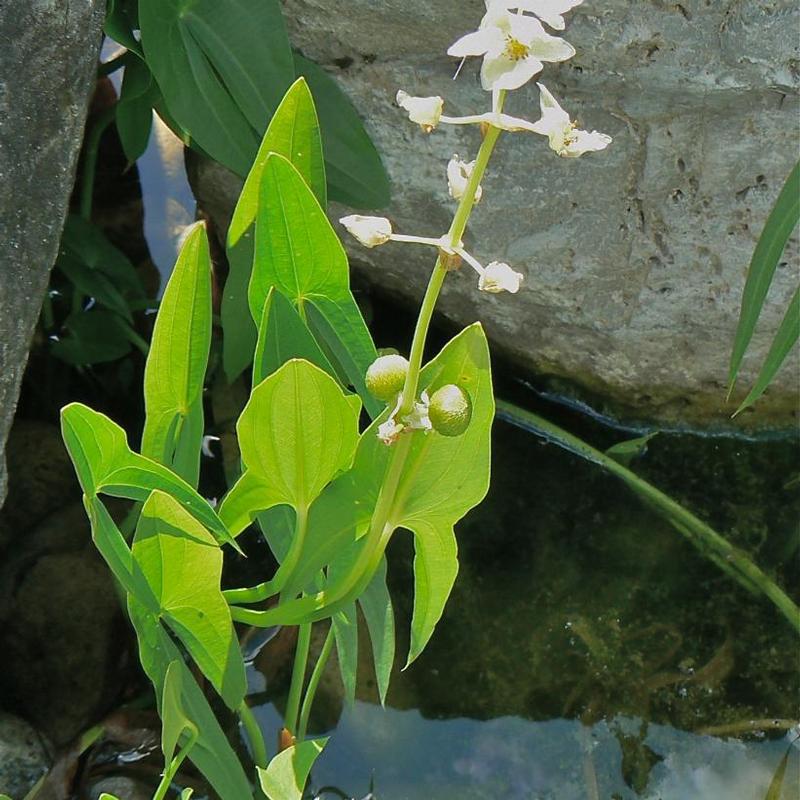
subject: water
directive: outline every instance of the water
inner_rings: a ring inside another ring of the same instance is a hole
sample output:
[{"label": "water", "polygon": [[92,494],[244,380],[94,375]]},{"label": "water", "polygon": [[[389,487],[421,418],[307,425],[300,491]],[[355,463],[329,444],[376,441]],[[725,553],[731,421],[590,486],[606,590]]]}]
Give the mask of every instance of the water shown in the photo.
[{"label": "water", "polygon": [[[315,730],[333,735],[313,774],[313,787],[336,786],[349,797],[364,797],[372,775],[378,800],[569,800],[573,798],[671,800],[763,800],[775,772],[797,732],[786,731],[798,716],[798,648],[796,635],[770,603],[754,597],[721,572],[621,484],[594,466],[503,423],[496,423],[492,490],[488,499],[457,528],[462,566],[447,610],[423,656],[406,672],[396,671],[385,711],[378,706],[363,637],[359,700],[337,718],[336,676],[330,674]],[[752,442],[666,433],[654,440],[635,470],[680,499],[742,547],[785,586],[797,586],[797,490],[784,485],[797,469],[796,440]],[[399,660],[404,658],[412,599],[410,543],[398,532],[390,554],[390,582],[398,616]],[[285,684],[267,685],[259,711],[270,743],[279,727]],[[559,422],[605,447],[620,436],[574,415]],[[782,798],[800,797],[800,753],[792,747]]]}]

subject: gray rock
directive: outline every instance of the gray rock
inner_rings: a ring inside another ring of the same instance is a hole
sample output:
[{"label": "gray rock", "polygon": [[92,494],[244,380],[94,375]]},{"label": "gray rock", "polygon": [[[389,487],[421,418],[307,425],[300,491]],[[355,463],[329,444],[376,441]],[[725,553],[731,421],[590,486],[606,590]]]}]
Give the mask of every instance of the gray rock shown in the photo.
[{"label": "gray rock", "polygon": [[0,505],[5,498],[5,466],[2,453],[17,400],[29,346],[57,248],[71,190],[100,42],[105,3],[95,0],[67,3],[46,0],[26,4],[23,12],[17,3],[0,4],[0,237],[2,278],[0,282]]},{"label": "gray rock", "polygon": [[[539,136],[503,135],[484,183],[484,199],[475,212],[465,243],[481,261],[506,260],[526,274],[524,288],[516,297],[479,295],[469,268],[447,280],[439,309],[460,326],[481,318],[498,352],[524,369],[567,382],[629,414],[666,422],[725,423],[733,408],[724,404],[727,368],[747,265],[767,215],[795,159],[798,105],[798,7],[788,0],[733,3],[589,0],[571,14],[565,36],[579,52],[571,62],[546,67],[542,79],[585,128],[607,131],[615,140],[607,151],[574,160],[557,159]],[[443,126],[429,137],[410,124],[392,100],[398,87],[417,95],[441,94],[449,115],[485,111],[488,98],[477,82],[477,60],[467,63],[458,81],[451,81],[456,63],[444,53],[454,38],[475,28],[484,7],[482,1],[426,3],[421,0],[351,1],[283,0],[293,42],[308,56],[330,68],[363,116],[392,177],[393,203],[388,213],[399,232],[438,236],[448,225],[455,205],[448,199],[444,170],[450,155],[474,156],[479,142],[476,130]],[[367,279],[407,300],[419,301],[432,264],[429,250],[392,244],[368,251],[344,236],[354,264]],[[797,282],[797,238],[793,239],[778,274],[742,374],[741,388],[752,383]],[[795,352],[753,414],[743,416],[745,425],[787,424],[796,413],[797,356]],[[212,164],[201,164],[193,181],[201,204],[225,224],[241,184]],[[510,95],[509,112],[537,120],[539,95],[532,84]],[[333,207],[333,218],[346,210]]]},{"label": "gray rock", "polygon": [[47,747],[42,737],[25,721],[10,714],[0,711],[0,792],[8,795],[15,800],[24,797],[42,775],[49,769],[50,761]]}]

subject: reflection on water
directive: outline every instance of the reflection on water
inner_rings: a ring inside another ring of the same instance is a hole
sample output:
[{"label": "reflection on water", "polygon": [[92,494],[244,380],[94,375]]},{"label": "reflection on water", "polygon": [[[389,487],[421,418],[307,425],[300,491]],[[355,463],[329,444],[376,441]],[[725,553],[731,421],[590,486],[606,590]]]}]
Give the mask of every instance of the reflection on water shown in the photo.
[{"label": "reflection on water", "polygon": [[[358,701],[352,709],[344,713],[313,773],[313,789],[332,784],[355,798],[365,795],[372,774],[377,800],[599,800],[644,798],[648,800],[763,800],[778,765],[790,745],[787,737],[776,741],[743,741],[693,734],[627,717],[616,717],[587,728],[576,720],[554,719],[535,723],[512,716],[480,721],[466,719],[428,720],[416,710],[400,711]],[[785,781],[784,800],[797,797],[799,752],[794,750]],[[280,717],[271,705],[258,708],[260,720],[268,732],[277,733]],[[639,757],[648,759],[646,781],[638,794],[631,786]],[[631,741],[645,756],[632,755]]]}]

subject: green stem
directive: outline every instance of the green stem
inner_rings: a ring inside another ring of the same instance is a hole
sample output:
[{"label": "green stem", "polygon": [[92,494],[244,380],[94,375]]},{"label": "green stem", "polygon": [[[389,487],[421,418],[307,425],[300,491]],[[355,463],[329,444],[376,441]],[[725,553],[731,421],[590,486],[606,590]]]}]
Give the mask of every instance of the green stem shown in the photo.
[{"label": "green stem", "polygon": [[181,764],[189,752],[196,742],[198,732],[194,732],[186,744],[171,761],[169,766],[165,771],[159,784],[153,796],[153,800],[163,800],[173,781]]},{"label": "green stem", "polygon": [[310,644],[312,623],[304,623],[299,626],[292,676],[285,717],[285,726],[294,736],[296,733],[301,694],[304,682]]},{"label": "green stem", "polygon": [[228,603],[251,603],[260,602],[279,593],[283,589],[301,557],[307,529],[308,511],[307,506],[298,506],[296,510],[295,529],[289,551],[271,580],[250,587],[223,591],[223,595]]},{"label": "green stem", "polygon": [[268,758],[265,744],[262,732],[252,711],[244,699],[238,710],[239,716],[247,734],[252,754],[253,760],[256,766],[266,768],[268,762]]},{"label": "green stem", "polygon": [[114,119],[116,112],[116,104],[105,109],[99,114],[86,138],[85,146],[80,198],[80,214],[82,218],[88,221],[91,217],[93,194],[95,177],[100,141],[105,130]]},{"label": "green stem", "polygon": [[302,741],[306,735],[308,722],[315,695],[328,660],[331,653],[334,642],[334,632],[332,624],[329,629],[321,651],[314,668],[303,701],[299,719],[297,739]]},{"label": "green stem", "polygon": [[765,595],[780,611],[796,631],[800,634],[800,609],[773,580],[768,577],[749,557],[732,545],[721,535],[676,501],[605,454],[593,448],[585,442],[534,414],[507,402],[497,400],[497,409],[513,421],[559,445],[573,453],[602,467],[622,480],[633,490],[652,505],[702,553],[749,590]]}]

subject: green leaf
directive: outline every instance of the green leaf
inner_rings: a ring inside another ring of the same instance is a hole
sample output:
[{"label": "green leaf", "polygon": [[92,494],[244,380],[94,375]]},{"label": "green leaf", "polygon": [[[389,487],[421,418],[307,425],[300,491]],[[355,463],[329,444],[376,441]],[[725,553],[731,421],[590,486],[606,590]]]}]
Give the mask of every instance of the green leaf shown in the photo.
[{"label": "green leaf", "polygon": [[155,615],[151,614],[130,595],[128,601],[128,611],[138,637],[140,659],[145,672],[154,685],[160,712],[163,716],[163,699],[166,674],[171,663],[178,663],[180,671],[181,706],[185,715],[195,726],[198,731],[198,737],[188,756],[208,781],[222,800],[239,800],[252,797],[252,789],[239,761],[209,704],[187,666],[183,662],[179,650]]},{"label": "green leaf", "polygon": [[247,174],[257,150],[260,135],[294,77],[293,63],[280,5],[276,0],[260,0],[256,4],[245,0],[140,0],[139,10],[142,43],[148,64],[154,73],[170,114],[211,157],[243,176]]},{"label": "green leaf", "polygon": [[84,506],[90,521],[93,542],[120,584],[128,593],[136,597],[139,603],[150,612],[157,613],[159,608],[159,602],[142,572],[118,527],[102,502],[95,496],[84,495]]},{"label": "green leaf", "polygon": [[221,593],[222,553],[217,542],[198,522],[173,499],[160,491],[154,491],[145,503],[140,516],[132,549],[133,556],[159,603],[159,615],[180,639],[198,666],[231,709],[236,709],[242,701],[246,687],[244,667],[228,606]]},{"label": "green leaf", "polygon": [[170,495],[211,532],[220,543],[227,543],[239,550],[227,529],[210,505],[184,480],[162,465],[130,450],[124,430],[106,416],[79,403],[72,403],[61,410],[62,435],[84,493],[90,498],[100,493],[141,501],[146,501],[151,492],[157,489]]},{"label": "green leaf", "polygon": [[159,100],[158,86],[149,68],[141,58],[129,58],[126,62],[119,101],[116,108],[116,125],[124,153],[129,163],[134,163],[146,150],[152,126],[153,107]]},{"label": "green leaf", "polygon": [[142,55],[141,47],[134,35],[133,31],[139,28],[137,16],[136,0],[109,0],[104,25],[104,31],[108,36],[138,55]]},{"label": "green leaf", "polygon": [[98,227],[76,215],[69,215],[66,221],[61,240],[61,253],[72,256],[90,268],[98,271],[109,277],[120,292],[134,299],[144,299],[143,286],[135,268],[128,258],[109,241]]},{"label": "green leaf", "polygon": [[273,287],[268,293],[261,320],[254,358],[253,369],[253,385],[257,384],[291,359],[303,359],[315,365],[335,378],[335,371],[291,302]]},{"label": "green leaf", "polygon": [[62,253],[56,262],[56,266],[80,292],[94,298],[97,303],[118,314],[132,324],[133,319],[129,304],[123,295],[116,287],[111,278],[99,270],[92,267],[70,253]]},{"label": "green leaf", "polygon": [[306,78],[315,101],[323,136],[324,151],[330,199],[360,209],[374,209],[386,207],[390,201],[390,189],[389,180],[378,151],[367,133],[355,108],[333,79],[320,66],[295,53],[294,58],[296,73]]},{"label": "green leaf", "polygon": [[763,800],[781,800],[786,771],[788,766],[789,759],[792,753],[796,740],[795,736],[795,740],[790,743],[776,769],[771,780],[766,794]]},{"label": "green leaf", "polygon": [[258,211],[261,178],[265,162],[270,153],[278,153],[291,161],[318,198],[322,207],[326,207],[326,190],[322,145],[313,101],[304,80],[298,79],[291,87],[281,102],[267,129],[238,201],[228,230],[227,249],[230,269],[223,293],[221,313],[224,334],[223,349],[223,363],[229,381],[234,380],[252,360],[255,341],[255,330],[248,316],[247,287],[251,276],[254,254],[254,224]]},{"label": "green leaf", "polygon": [[52,354],[61,360],[74,365],[89,365],[114,361],[127,355],[132,348],[124,327],[125,323],[116,313],[102,308],[95,308],[88,311],[81,311],[70,315],[64,322],[64,328],[68,335],[53,342],[50,349]]},{"label": "green leaf", "polygon": [[264,166],[269,155],[273,152],[283,156],[293,164],[312,190],[323,208],[327,206],[324,162],[318,121],[314,102],[305,79],[301,77],[294,82],[282,100],[268,126],[235,208],[228,231],[228,247],[234,245],[242,235],[255,221],[258,209],[260,181]]},{"label": "green leaf", "polygon": [[[250,310],[254,320],[260,320],[269,290],[274,286],[292,301],[303,319],[315,308],[316,329],[324,330],[323,340],[329,345],[332,341],[341,343],[340,351],[349,353],[342,379],[356,387],[370,413],[375,414],[380,406],[365,390],[363,375],[376,356],[375,348],[349,286],[349,270],[346,254],[323,210],[295,167],[281,155],[271,154],[264,165],[256,231],[254,268],[248,291]],[[312,332],[316,333],[311,316]]]},{"label": "green leaf", "polygon": [[190,737],[197,738],[197,728],[191,721],[183,710],[181,693],[183,674],[181,668],[181,662],[176,660],[171,662],[167,668],[164,679],[161,709],[162,726],[161,747],[167,766],[172,761],[181,736],[185,732],[189,733]]},{"label": "green leaf", "polygon": [[348,468],[352,460],[358,436],[358,414],[360,406],[356,397],[347,397],[329,375],[306,361],[292,359],[259,384],[253,391],[237,423],[237,433],[245,472],[224,499],[220,508],[220,517],[231,523],[236,534],[258,512],[280,504],[288,504],[305,513],[313,501],[336,474]]},{"label": "green leaf", "polygon": [[764,362],[754,385],[733,416],[738,414],[757,400],[766,390],[788,354],[800,337],[800,287],[794,294]]},{"label": "green leaf", "polygon": [[304,789],[313,764],[321,753],[328,741],[328,737],[317,739],[301,741],[281,752],[272,759],[266,769],[257,768],[261,787],[270,800],[302,800]]},{"label": "green leaf", "polygon": [[647,452],[648,444],[659,432],[654,432],[644,436],[628,440],[615,444],[606,450],[605,454],[624,466],[628,466],[635,459],[642,456]]},{"label": "green leaf", "polygon": [[358,660],[358,624],[356,604],[353,602],[332,616],[331,621],[334,631],[339,669],[344,688],[345,702],[350,706],[354,705]]},{"label": "green leaf", "polygon": [[385,705],[395,653],[395,632],[393,608],[386,581],[386,560],[384,556],[378,569],[367,588],[358,599],[368,627],[372,648],[377,685],[381,704]]},{"label": "green leaf", "polygon": [[[186,238],[160,304],[145,370],[144,387],[146,417],[142,441],[142,454],[173,468],[190,484],[197,486],[203,430],[202,393],[212,334],[211,267],[206,231],[203,223],[197,223]],[[183,471],[176,468],[175,462],[177,450],[181,450]]]},{"label": "green leaf", "polygon": [[729,371],[729,395],[733,390],[742,360],[752,337],[777,266],[789,237],[800,219],[800,162],[798,162],[787,179],[768,218],[755,249],[749,268],[743,293],[739,320],[733,346]]}]

